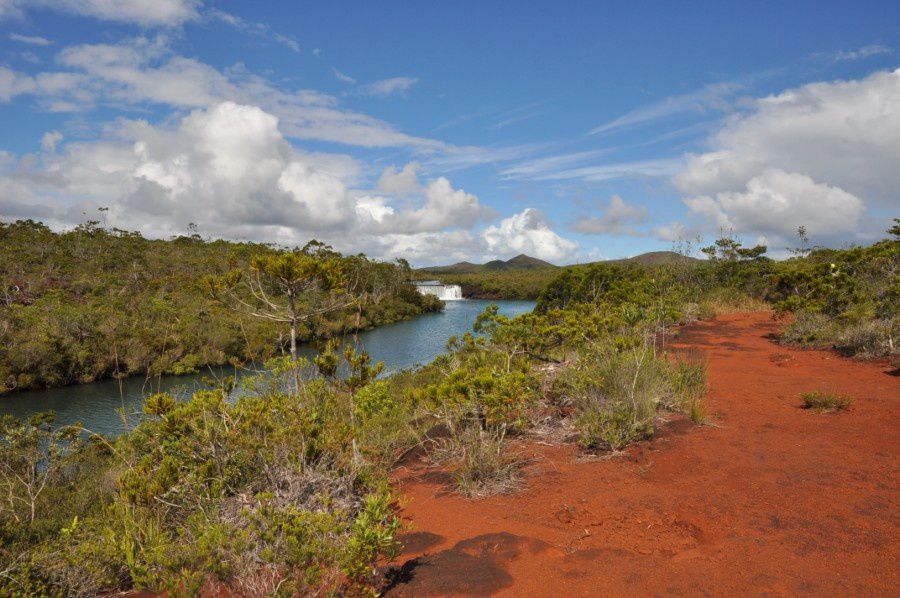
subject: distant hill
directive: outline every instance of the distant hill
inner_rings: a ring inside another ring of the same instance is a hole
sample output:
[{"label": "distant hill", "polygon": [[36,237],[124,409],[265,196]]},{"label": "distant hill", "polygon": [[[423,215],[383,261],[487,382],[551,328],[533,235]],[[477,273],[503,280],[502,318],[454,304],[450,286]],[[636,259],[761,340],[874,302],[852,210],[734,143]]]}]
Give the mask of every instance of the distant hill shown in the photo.
[{"label": "distant hill", "polygon": [[461,262],[447,266],[438,266],[422,268],[418,271],[433,274],[469,274],[490,271],[504,271],[550,269],[555,269],[559,267],[545,261],[523,254],[521,254],[508,260],[495,260],[482,264],[474,264],[470,262]]},{"label": "distant hill", "polygon": [[[428,267],[419,269],[421,273],[436,274],[472,274],[486,272],[550,269],[558,269],[559,267],[542,260],[523,254],[521,254],[508,260],[493,260],[481,265],[465,261],[450,265]],[[609,260],[603,260],[602,263],[618,264],[663,265],[678,263],[697,263],[701,260],[671,251],[652,251],[628,258]]]},{"label": "distant hill", "polygon": [[613,260],[606,260],[605,263],[631,264],[648,265],[663,265],[681,263],[698,263],[702,261],[698,259],[671,251],[654,251],[645,253],[632,257]]},{"label": "distant hill", "polygon": [[[536,299],[540,293],[558,274],[564,268],[577,267],[577,265],[559,267],[539,259],[522,254],[506,261],[495,260],[482,264],[463,262],[445,266],[435,266],[416,270],[413,277],[419,279],[438,279],[447,284],[459,284],[462,288],[463,296],[467,298],[490,299]],[[601,263],[643,266],[654,266],[681,263],[697,263],[701,261],[669,251],[657,251],[617,260],[609,260]]]}]

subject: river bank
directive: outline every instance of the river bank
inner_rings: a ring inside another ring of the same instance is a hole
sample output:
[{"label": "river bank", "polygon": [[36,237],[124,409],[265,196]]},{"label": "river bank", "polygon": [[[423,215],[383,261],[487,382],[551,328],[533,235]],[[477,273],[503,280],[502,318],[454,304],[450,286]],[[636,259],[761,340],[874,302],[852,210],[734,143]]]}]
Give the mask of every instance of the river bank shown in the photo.
[{"label": "river bank", "polygon": [[[184,399],[197,389],[205,387],[202,378],[235,375],[239,378],[256,371],[225,368],[205,368],[199,374],[150,378],[132,377],[119,380],[105,380],[86,384],[49,389],[22,391],[0,397],[0,416],[7,415],[25,419],[38,412],[52,410],[56,412],[58,423],[64,425],[80,422],[91,431],[107,435],[117,435],[133,426],[140,414],[144,399],[153,392],[167,392]],[[342,337],[369,352],[374,362],[381,361],[385,363],[384,375],[431,361],[445,350],[446,341],[453,335],[460,335],[471,329],[475,319],[492,301],[465,300],[448,302],[442,312],[424,314]],[[535,304],[529,301],[495,301],[506,315],[512,316],[531,311]],[[300,347],[301,356],[312,358],[316,352],[312,345],[307,344]]]}]

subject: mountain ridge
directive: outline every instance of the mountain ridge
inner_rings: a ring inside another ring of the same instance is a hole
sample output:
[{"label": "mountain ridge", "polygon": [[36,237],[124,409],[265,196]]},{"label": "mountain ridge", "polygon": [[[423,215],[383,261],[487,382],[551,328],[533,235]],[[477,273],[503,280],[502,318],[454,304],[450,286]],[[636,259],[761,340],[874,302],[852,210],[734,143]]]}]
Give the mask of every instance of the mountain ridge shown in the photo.
[{"label": "mountain ridge", "polygon": [[679,263],[695,263],[702,260],[670,251],[651,251],[627,258],[620,258],[580,264],[573,264],[565,266],[558,266],[523,253],[507,260],[494,260],[481,264],[464,261],[449,265],[419,268],[418,271],[435,274],[469,274],[490,271],[506,271],[523,270],[554,269],[598,263],[617,264],[659,265]]}]

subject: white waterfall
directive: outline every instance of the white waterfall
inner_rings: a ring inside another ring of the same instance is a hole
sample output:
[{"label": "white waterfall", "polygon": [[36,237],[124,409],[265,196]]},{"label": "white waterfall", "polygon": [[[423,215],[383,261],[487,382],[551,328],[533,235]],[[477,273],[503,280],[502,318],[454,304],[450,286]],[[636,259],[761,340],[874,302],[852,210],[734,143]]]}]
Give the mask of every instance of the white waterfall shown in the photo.
[{"label": "white waterfall", "polygon": [[453,285],[443,284],[438,281],[418,281],[413,283],[421,294],[429,294],[437,296],[440,299],[446,301],[460,300],[464,299],[460,285]]}]

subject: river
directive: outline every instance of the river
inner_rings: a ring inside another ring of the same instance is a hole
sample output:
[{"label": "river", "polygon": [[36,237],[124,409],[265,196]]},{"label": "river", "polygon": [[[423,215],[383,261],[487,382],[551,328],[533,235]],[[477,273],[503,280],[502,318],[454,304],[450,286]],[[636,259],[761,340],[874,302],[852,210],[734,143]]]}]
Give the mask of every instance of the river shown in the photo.
[{"label": "river", "polygon": [[[181,398],[189,397],[193,390],[204,387],[200,379],[213,373],[208,371],[197,375],[181,376],[167,376],[152,379],[128,378],[121,381],[107,380],[81,385],[43,390],[24,391],[0,397],[0,416],[7,414],[20,418],[26,418],[37,412],[52,410],[56,412],[58,424],[82,423],[91,432],[114,436],[133,426],[140,414],[144,398],[153,392],[167,391]],[[502,314],[513,316],[532,311],[535,303],[530,301],[505,301],[466,300],[447,302],[443,312],[425,315],[359,333],[357,337],[358,344],[371,355],[373,362],[381,361],[385,363],[385,374],[426,363],[445,351],[446,341],[452,336],[462,334],[471,328],[477,315],[490,303],[498,303]],[[311,346],[303,346],[300,351],[308,357],[316,353]]]}]

